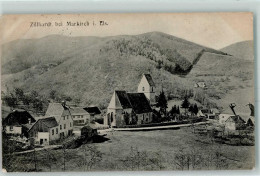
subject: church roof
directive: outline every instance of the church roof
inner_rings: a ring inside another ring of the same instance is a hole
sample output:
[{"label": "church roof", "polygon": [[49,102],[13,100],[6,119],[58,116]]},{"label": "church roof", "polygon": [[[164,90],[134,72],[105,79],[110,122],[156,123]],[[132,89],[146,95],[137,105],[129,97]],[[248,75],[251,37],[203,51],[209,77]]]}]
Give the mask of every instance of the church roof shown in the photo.
[{"label": "church roof", "polygon": [[133,109],[136,114],[140,114],[150,112],[152,112],[152,109],[144,93],[127,93],[128,97]]},{"label": "church roof", "polygon": [[151,75],[149,74],[144,74],[144,75],[148,82],[150,86],[155,86],[155,84],[153,80]]},{"label": "church roof", "polygon": [[150,112],[152,112],[152,109],[149,102],[144,93],[128,93],[125,91],[115,91],[116,94],[123,109],[132,108],[136,114],[140,114]]},{"label": "church roof", "polygon": [[128,96],[126,92],[127,91],[115,91],[116,94],[123,109],[130,108],[132,108],[131,104],[128,98]]}]

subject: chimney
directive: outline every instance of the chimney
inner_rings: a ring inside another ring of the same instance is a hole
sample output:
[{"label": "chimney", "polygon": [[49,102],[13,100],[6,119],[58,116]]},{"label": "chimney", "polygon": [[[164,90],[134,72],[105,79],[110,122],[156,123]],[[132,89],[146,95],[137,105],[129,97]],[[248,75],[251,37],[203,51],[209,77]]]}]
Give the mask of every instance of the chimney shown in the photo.
[{"label": "chimney", "polygon": [[31,124],[31,120],[32,119],[28,118],[28,123]]}]

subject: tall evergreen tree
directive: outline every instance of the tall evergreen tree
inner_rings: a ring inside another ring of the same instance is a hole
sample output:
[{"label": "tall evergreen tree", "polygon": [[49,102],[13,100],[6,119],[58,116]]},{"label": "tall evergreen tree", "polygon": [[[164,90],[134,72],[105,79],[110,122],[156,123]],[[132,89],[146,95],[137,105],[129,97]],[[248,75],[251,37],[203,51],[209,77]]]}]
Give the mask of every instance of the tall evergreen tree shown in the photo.
[{"label": "tall evergreen tree", "polygon": [[162,90],[159,95],[157,99],[157,101],[156,106],[159,107],[160,107],[160,111],[163,112],[163,113],[166,117],[166,112],[168,105],[166,97],[164,91]]},{"label": "tall evergreen tree", "polygon": [[189,108],[190,104],[190,102],[188,101],[188,97],[186,95],[183,102],[182,101],[181,107],[185,109],[185,114],[187,114],[186,110],[187,112],[187,108]]},{"label": "tall evergreen tree", "polygon": [[196,103],[195,102],[193,109],[193,113],[196,115],[198,112],[199,111]]}]

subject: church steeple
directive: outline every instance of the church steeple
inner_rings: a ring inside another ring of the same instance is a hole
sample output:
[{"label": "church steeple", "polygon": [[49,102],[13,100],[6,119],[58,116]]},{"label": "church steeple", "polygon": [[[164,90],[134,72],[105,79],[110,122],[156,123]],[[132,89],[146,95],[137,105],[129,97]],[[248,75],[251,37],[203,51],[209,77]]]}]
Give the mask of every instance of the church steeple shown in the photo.
[{"label": "church steeple", "polygon": [[149,74],[143,74],[140,82],[138,86],[138,92],[140,93],[144,93],[149,101],[150,101],[151,104],[154,104],[155,102],[155,84],[153,80],[151,75]]}]

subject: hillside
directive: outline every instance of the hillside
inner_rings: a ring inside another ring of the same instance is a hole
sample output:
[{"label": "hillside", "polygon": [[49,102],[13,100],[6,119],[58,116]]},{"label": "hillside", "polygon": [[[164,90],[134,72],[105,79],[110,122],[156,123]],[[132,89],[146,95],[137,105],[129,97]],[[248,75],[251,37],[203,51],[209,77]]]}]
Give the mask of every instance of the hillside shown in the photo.
[{"label": "hillside", "polygon": [[234,56],[235,57],[247,60],[254,60],[254,45],[253,41],[242,41],[244,42],[240,42],[232,44],[226,47],[221,49],[221,51],[228,53]]},{"label": "hillside", "polygon": [[[194,89],[193,84],[198,81],[206,81],[213,85],[221,82],[223,89],[218,91],[220,98],[224,97],[228,92],[228,86],[232,86],[235,80],[238,84],[234,87],[244,86],[245,82],[252,79],[252,74],[253,62],[247,61],[230,56],[223,52],[201,46],[185,40],[159,32],[154,32],[133,36],[117,36],[100,38],[98,37],[69,37],[54,35],[38,39],[22,40],[14,41],[3,46],[2,65],[2,91],[16,87],[20,87],[28,92],[34,90],[48,98],[51,91],[56,91],[60,97],[64,95],[72,98],[72,101],[79,99],[82,105],[94,104],[99,105],[102,109],[106,107],[115,89],[123,89],[133,92],[137,90],[137,86],[143,73],[150,73],[157,85],[156,90],[158,94],[162,86],[166,92],[167,96],[182,97],[186,95],[187,91],[195,94],[197,90]],[[213,96],[209,96],[204,104],[212,106],[221,106],[213,103],[218,99]],[[212,92],[207,91],[196,94],[212,95]],[[234,78],[231,82],[230,77]],[[243,66],[247,63],[247,67]]]}]

